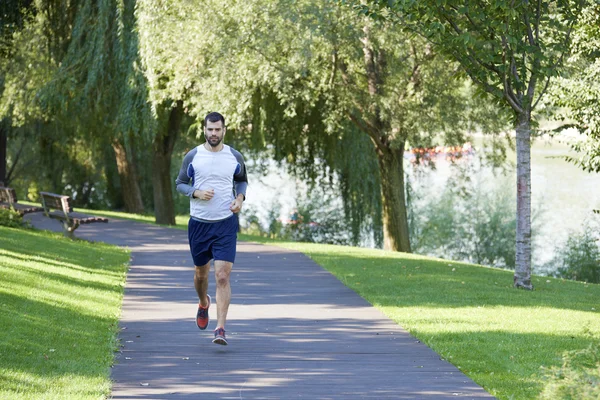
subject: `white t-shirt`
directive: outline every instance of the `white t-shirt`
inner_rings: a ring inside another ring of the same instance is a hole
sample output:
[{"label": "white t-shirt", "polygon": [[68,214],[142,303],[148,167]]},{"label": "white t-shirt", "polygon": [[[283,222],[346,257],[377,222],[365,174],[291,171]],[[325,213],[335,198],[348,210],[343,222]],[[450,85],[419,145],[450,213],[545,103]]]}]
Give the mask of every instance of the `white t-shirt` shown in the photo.
[{"label": "white t-shirt", "polygon": [[[247,175],[243,157],[239,152],[227,145],[223,146],[222,150],[218,152],[212,152],[206,149],[202,144],[187,153],[183,160],[181,169],[176,180],[177,191],[190,197],[190,215],[195,218],[207,221],[218,221],[228,218],[233,214],[229,208],[236,195],[243,194],[245,199],[247,184]],[[214,188],[214,197],[210,200],[202,200],[191,197],[195,190],[208,190]]]}]

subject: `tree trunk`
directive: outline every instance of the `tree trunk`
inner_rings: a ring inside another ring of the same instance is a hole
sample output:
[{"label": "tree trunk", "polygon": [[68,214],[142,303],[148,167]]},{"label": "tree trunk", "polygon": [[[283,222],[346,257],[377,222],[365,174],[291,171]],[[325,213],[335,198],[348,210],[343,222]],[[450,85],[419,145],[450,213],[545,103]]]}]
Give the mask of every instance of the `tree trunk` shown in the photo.
[{"label": "tree trunk", "polygon": [[530,119],[530,112],[527,111],[520,114],[516,131],[517,171],[517,210],[516,233],[516,261],[514,277],[514,287],[521,288],[530,290],[534,289],[531,283],[531,153],[531,145],[530,136],[531,132]]},{"label": "tree trunk", "polygon": [[386,151],[378,151],[378,157],[381,179],[382,208],[383,222],[384,244],[384,250],[407,252],[411,252],[409,236],[408,223],[406,205],[403,163],[404,146],[403,144],[397,149],[389,149]]},{"label": "tree trunk", "polygon": [[[370,116],[368,121],[360,121],[356,118],[350,117],[359,128],[370,136],[374,144],[378,159],[381,181],[381,186],[384,250],[411,252],[406,205],[403,164],[404,140],[398,140],[397,148],[392,148],[393,144],[390,136],[391,128],[388,120],[384,120],[380,109],[377,103],[377,97],[382,96],[384,84],[386,65],[386,54],[381,49],[376,52],[370,40],[370,29],[367,24],[363,29],[364,35],[361,40],[363,44],[364,63],[368,86],[368,93],[372,101],[368,107]],[[366,109],[360,105],[357,109]]]},{"label": "tree trunk", "polygon": [[115,152],[116,162],[122,189],[123,199],[126,211],[131,213],[142,214],[145,212],[140,189],[137,172],[134,161],[132,162],[128,159],[125,147],[118,139],[113,139],[112,146]]},{"label": "tree trunk", "polygon": [[0,186],[4,185],[8,186],[9,184],[7,177],[7,133],[6,124],[3,119],[0,123]]},{"label": "tree trunk", "polygon": [[155,135],[153,146],[154,150],[153,161],[153,190],[155,219],[156,223],[161,224],[175,225],[175,220],[174,203],[172,191],[171,160],[173,149],[179,133],[183,116],[183,101],[178,101],[175,106],[170,111],[166,128],[166,132],[161,130]]}]

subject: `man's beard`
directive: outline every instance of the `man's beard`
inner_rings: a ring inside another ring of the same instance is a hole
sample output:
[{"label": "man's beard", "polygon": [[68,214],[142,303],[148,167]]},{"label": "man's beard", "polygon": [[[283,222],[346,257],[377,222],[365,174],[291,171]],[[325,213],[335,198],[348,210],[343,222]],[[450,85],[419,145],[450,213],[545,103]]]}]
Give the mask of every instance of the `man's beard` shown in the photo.
[{"label": "man's beard", "polygon": [[207,142],[210,146],[214,148],[215,147],[220,146],[218,145],[222,142],[222,138],[216,138],[216,144],[213,140],[211,143],[211,139],[208,137],[210,136],[205,135],[205,138]]}]

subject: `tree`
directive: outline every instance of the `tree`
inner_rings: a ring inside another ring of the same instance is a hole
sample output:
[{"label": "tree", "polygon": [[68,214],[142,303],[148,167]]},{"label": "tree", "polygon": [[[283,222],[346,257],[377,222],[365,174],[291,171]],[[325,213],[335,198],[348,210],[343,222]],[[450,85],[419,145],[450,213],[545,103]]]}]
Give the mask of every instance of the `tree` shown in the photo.
[{"label": "tree", "polygon": [[[66,28],[73,23],[75,7],[68,2],[55,2],[39,1],[31,4],[28,10],[22,9],[12,10],[21,12],[18,28],[12,29],[8,47],[3,48],[8,58],[1,58],[2,95],[0,99],[0,116],[3,120],[4,130],[12,134],[11,139],[18,139],[22,144],[12,160],[13,164],[9,172],[13,180],[12,172],[17,165],[23,149],[29,147],[39,148],[38,158],[47,168],[37,170],[38,176],[51,183],[50,190],[56,190],[55,184],[60,178],[65,169],[65,157],[59,144],[67,137],[55,135],[57,128],[53,123],[52,118],[40,105],[37,96],[38,91],[50,80],[64,54],[70,38]],[[10,2],[9,6],[17,6],[16,2]],[[23,146],[26,142],[30,146]]]},{"label": "tree", "polygon": [[568,60],[566,72],[554,80],[556,84],[550,92],[549,104],[558,107],[560,111],[553,110],[564,123],[558,130],[574,127],[588,139],[572,143],[572,148],[579,153],[580,157],[567,157],[567,160],[574,163],[586,171],[600,173],[600,5],[592,4],[585,8],[580,14],[573,36],[573,54]]},{"label": "tree", "polygon": [[[32,0],[8,0],[0,3],[0,95],[4,90],[5,69],[13,51],[12,46],[14,33],[23,28],[25,18],[32,6]],[[6,117],[0,119],[0,181],[8,186],[12,177],[12,171],[14,171],[15,164],[14,163],[9,171],[7,168],[7,149],[8,137],[11,125],[8,118]]]},{"label": "tree", "polygon": [[[296,174],[313,182],[331,181],[337,172],[349,194],[358,192],[357,188],[377,191],[382,203],[384,247],[391,250],[410,251],[406,213],[403,162],[406,141],[416,145],[433,141],[437,133],[453,144],[463,140],[460,116],[463,112],[459,82],[454,77],[457,70],[442,59],[418,37],[406,35],[385,22],[376,22],[353,14],[351,10],[334,2],[254,0],[234,3],[217,1],[143,3],[142,13],[151,5],[152,31],[142,37],[156,44],[146,57],[147,63],[154,62],[148,80],[164,94],[185,86],[191,112],[201,118],[206,111],[218,109],[228,115],[230,131],[247,138],[250,146],[267,151],[276,160],[286,162]],[[337,144],[349,130],[371,141],[370,153],[341,151]],[[348,167],[354,159],[373,157],[376,179],[372,170],[360,171]],[[370,193],[361,198],[365,207],[371,207]],[[357,198],[349,196],[345,200],[350,203]]]},{"label": "tree", "polygon": [[[42,131],[40,158],[57,148],[64,153],[61,157],[47,157],[46,162],[55,163],[65,159],[73,163],[83,152],[89,151],[87,165],[97,164],[91,171],[104,171],[109,175],[115,170],[120,180],[120,195],[127,211],[141,213],[145,211],[144,203],[154,203],[157,223],[175,224],[170,165],[173,147],[179,133],[183,112],[182,103],[163,104],[154,115],[150,107],[146,78],[142,70],[134,11],[136,6],[136,0],[105,0],[99,1],[82,0],[70,2],[37,2],[34,10],[40,17],[32,19],[26,30],[18,38],[21,45],[16,57],[7,62],[10,84],[0,105],[4,115],[11,116],[16,123],[24,125],[30,123],[47,125]],[[77,202],[85,200],[89,192],[88,188],[98,184],[104,177],[86,176],[70,184],[77,187]],[[49,168],[54,190],[65,190],[63,169]],[[153,191],[153,199],[144,198],[145,187]],[[111,176],[107,176],[108,188],[114,188]],[[106,165],[107,155],[115,159]],[[40,43],[46,44],[40,51]]]},{"label": "tree", "polygon": [[127,212],[144,213],[144,204],[140,187],[136,151],[143,151],[144,133],[152,128],[148,110],[143,75],[136,65],[138,55],[133,14],[136,1],[128,0],[121,2],[110,0],[95,1],[81,0],[69,34],[71,39],[53,79],[40,90],[41,103],[51,111],[55,118],[60,118],[63,128],[70,126],[89,143],[99,148],[112,147],[121,183],[123,199]]},{"label": "tree", "polygon": [[370,1],[374,8],[362,5],[356,6],[367,14],[389,19],[425,37],[441,51],[458,62],[466,73],[481,90],[491,94],[501,101],[502,106],[510,108],[514,116],[517,153],[517,217],[515,287],[532,289],[531,278],[531,178],[530,147],[535,118],[533,114],[552,77],[558,75],[564,58],[570,51],[571,33],[584,1],[514,1],[496,0],[492,2],[474,1],[465,2],[441,0],[403,2],[397,1]]}]

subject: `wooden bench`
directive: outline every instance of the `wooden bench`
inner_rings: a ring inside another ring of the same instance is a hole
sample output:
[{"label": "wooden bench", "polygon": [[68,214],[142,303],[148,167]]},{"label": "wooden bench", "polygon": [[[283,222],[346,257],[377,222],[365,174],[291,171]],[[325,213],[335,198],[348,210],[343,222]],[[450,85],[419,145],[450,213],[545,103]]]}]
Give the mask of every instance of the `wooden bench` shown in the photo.
[{"label": "wooden bench", "polygon": [[71,203],[71,199],[69,196],[56,194],[47,192],[40,192],[44,214],[48,217],[57,220],[62,223],[66,237],[74,238],[74,232],[80,225],[98,222],[108,223],[108,219],[103,217],[90,216],[77,213],[74,213]]},{"label": "wooden bench", "polygon": [[0,208],[11,209],[18,213],[22,215],[29,213],[36,212],[40,212],[44,210],[41,207],[25,205],[17,202],[17,198],[15,190],[13,188],[0,186]]}]

